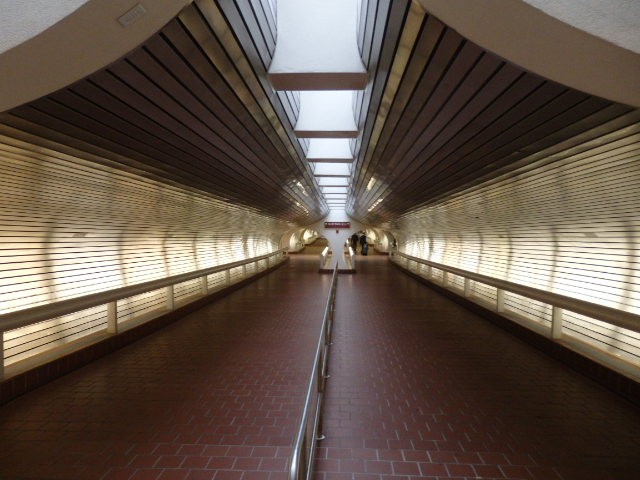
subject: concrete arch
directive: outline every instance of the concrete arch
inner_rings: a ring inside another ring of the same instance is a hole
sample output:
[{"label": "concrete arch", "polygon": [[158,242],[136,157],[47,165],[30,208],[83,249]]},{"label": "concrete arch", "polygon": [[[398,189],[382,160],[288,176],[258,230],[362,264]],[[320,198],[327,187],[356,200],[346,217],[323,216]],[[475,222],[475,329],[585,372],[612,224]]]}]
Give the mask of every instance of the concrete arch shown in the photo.
[{"label": "concrete arch", "polygon": [[[3,15],[7,12],[13,12],[14,16],[4,15],[2,25],[12,25],[12,40],[5,40],[4,48],[8,49],[0,54],[0,111],[5,111],[65,87],[110,64],[138,46],[178,14],[192,0],[159,0],[140,2],[129,0],[92,0],[68,2],[66,10],[40,9],[41,17],[29,27],[31,9],[22,8],[25,2],[20,2],[21,8],[12,10],[3,9]],[[139,15],[126,28],[117,20],[134,8]]]},{"label": "concrete arch", "polygon": [[[590,11],[577,2],[548,2],[544,0],[514,0],[510,1],[480,0],[419,0],[420,4],[429,12],[470,40],[511,62],[539,75],[567,86],[604,98],[640,108],[640,55],[636,39],[639,26],[627,25],[624,30],[629,33],[620,33],[619,17],[612,15],[604,18],[598,11]],[[606,3],[606,9],[610,12],[622,7],[627,13],[627,22],[640,23],[640,3],[616,0]],[[558,3],[564,7],[558,11]]]}]

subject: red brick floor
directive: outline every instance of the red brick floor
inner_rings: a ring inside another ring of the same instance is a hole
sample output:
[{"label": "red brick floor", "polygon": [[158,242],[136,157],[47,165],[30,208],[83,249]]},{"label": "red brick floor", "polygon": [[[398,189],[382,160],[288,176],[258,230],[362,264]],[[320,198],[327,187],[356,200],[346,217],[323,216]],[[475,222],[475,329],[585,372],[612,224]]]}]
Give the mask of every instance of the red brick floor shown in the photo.
[{"label": "red brick floor", "polygon": [[[316,480],[407,480],[414,478],[565,480],[640,480],[640,413],[638,409],[396,270],[382,255],[359,259],[359,273],[339,277],[336,319],[325,410],[325,440],[319,443]],[[0,408],[0,479],[161,479],[284,480],[293,435],[296,430],[330,276],[317,274],[317,258],[299,255],[283,268],[151,336]]]},{"label": "red brick floor", "polygon": [[317,258],[300,256],[285,266],[157,333],[18,399],[0,408],[0,479],[116,479],[139,480],[148,479],[285,480],[292,441],[300,414],[328,290],[329,276],[317,274]]},{"label": "red brick floor", "polygon": [[316,466],[316,480],[407,480],[411,478],[447,479],[606,480],[640,480],[640,412],[636,407],[553,360],[400,272],[383,257],[359,258],[357,275],[339,277],[334,335],[325,405],[324,441],[319,442]]}]

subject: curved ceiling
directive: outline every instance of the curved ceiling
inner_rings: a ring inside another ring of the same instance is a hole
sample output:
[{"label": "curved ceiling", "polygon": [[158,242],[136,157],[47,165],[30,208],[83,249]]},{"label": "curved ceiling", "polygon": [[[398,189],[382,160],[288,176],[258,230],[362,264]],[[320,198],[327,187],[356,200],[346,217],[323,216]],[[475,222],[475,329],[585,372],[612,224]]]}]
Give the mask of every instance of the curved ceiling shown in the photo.
[{"label": "curved ceiling", "polygon": [[138,46],[173,18],[191,0],[160,0],[138,3],[134,0],[67,0],[61,1],[39,0],[24,2],[12,0],[0,0],[0,37],[0,111],[6,110],[62,88],[112,63]]},{"label": "curved ceiling", "polygon": [[425,14],[411,54],[387,112],[378,112],[379,137],[359,153],[350,201],[352,214],[370,224],[378,224],[396,217],[410,210],[513,169],[530,155],[543,150],[550,152],[575,146],[637,122],[637,114],[632,107],[614,103],[564,86],[523,70],[471,42],[433,16]]},{"label": "curved ceiling", "polygon": [[160,179],[169,180],[219,196],[231,202],[255,208],[279,218],[306,223],[319,219],[327,212],[309,167],[299,159],[304,157],[299,141],[283,125],[280,116],[285,118],[283,105],[270,101],[256,70],[248,62],[223,14],[233,14],[233,4],[223,13],[214,1],[200,1],[189,6],[140,47],[108,67],[68,87],[2,114],[2,122],[25,132],[106,157]]},{"label": "curved ceiling", "polygon": [[[470,40],[509,61],[546,78],[582,91],[640,108],[640,54],[634,50],[638,44],[638,30],[640,26],[640,3],[627,0],[614,0],[605,2],[561,0],[526,0],[506,1],[484,0],[419,0],[426,10]],[[629,15],[621,22],[623,11]]]},{"label": "curved ceiling", "polygon": [[[276,26],[268,1],[232,2],[197,0],[138,49],[104,69],[68,87],[0,115],[0,130],[15,129],[36,143],[39,137],[67,145],[154,178],[179,183],[302,225],[312,223],[329,212],[314,171],[316,166],[304,160],[309,141],[296,138],[294,131],[300,99],[292,92],[273,92],[266,75],[275,48]],[[529,72],[480,47],[408,0],[363,0],[358,42],[371,81],[356,99],[355,116],[361,134],[351,142],[355,154],[346,211],[364,224],[379,225],[411,210],[524,165],[533,155],[577,147],[639,122],[637,109],[576,90]]]}]

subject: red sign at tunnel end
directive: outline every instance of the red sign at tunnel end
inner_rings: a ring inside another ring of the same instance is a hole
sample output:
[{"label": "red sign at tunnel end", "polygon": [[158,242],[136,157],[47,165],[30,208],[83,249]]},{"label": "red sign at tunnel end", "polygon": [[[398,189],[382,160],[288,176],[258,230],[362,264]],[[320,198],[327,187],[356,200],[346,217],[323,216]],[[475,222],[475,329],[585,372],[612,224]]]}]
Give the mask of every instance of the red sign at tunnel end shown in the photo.
[{"label": "red sign at tunnel end", "polygon": [[327,228],[338,228],[336,229],[345,228],[350,228],[350,222],[324,222],[324,227]]}]

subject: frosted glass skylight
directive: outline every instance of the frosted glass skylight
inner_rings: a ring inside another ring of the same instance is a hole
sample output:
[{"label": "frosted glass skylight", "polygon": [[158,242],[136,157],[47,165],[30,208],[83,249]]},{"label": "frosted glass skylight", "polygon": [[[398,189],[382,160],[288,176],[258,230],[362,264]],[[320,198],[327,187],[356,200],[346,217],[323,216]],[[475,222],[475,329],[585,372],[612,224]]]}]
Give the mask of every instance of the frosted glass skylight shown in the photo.
[{"label": "frosted glass skylight", "polygon": [[359,54],[356,31],[358,16],[358,0],[277,0],[277,39],[275,52],[268,73],[269,79],[276,90],[346,90],[364,89],[367,82],[367,73]]},{"label": "frosted glass skylight", "polygon": [[344,163],[316,163],[314,170],[314,174],[316,177],[329,176],[339,176],[350,177],[350,172],[349,165]]},{"label": "frosted glass skylight", "polygon": [[344,186],[346,187],[321,187],[321,189],[324,194],[337,193],[341,193],[346,194],[348,190],[348,187]]},{"label": "frosted glass skylight", "polygon": [[303,138],[355,138],[359,133],[355,122],[353,108],[354,91],[301,91],[300,96],[300,110],[295,129],[296,136]]},{"label": "frosted glass skylight", "polygon": [[353,160],[349,139],[336,139],[314,138],[309,140],[309,146],[307,154],[307,160],[317,162],[325,161],[328,162],[352,162]]},{"label": "frosted glass skylight", "polygon": [[350,179],[343,177],[318,177],[318,184],[321,186],[348,186]]}]

